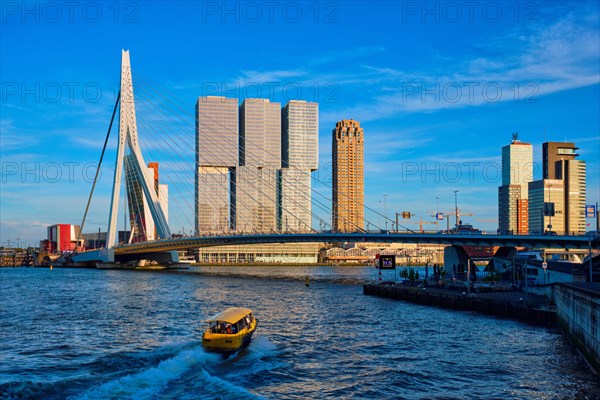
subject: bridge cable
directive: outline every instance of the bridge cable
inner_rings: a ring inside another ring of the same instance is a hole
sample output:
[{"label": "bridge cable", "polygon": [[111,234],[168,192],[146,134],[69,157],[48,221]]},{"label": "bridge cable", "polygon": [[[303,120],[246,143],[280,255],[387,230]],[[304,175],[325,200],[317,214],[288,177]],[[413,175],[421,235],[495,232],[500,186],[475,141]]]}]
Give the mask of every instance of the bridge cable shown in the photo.
[{"label": "bridge cable", "polygon": [[119,90],[108,129],[99,161],[90,193],[87,203],[77,239],[77,246],[81,240],[84,226],[91,201],[99,175],[100,169],[103,159],[107,145],[111,130],[119,103],[121,94],[120,90]]},{"label": "bridge cable", "polygon": [[[171,96],[177,98],[177,96],[172,95],[168,97],[161,94],[157,89],[152,87],[152,84],[147,84],[149,87],[175,106],[181,109],[185,114],[191,115],[190,113],[176,104],[171,100]],[[392,222],[394,222],[392,219],[388,218],[380,213],[363,204],[366,209],[372,211],[376,214],[384,217],[385,220]],[[330,200],[316,189],[317,188],[312,188],[308,185],[304,185],[319,196],[324,197],[328,200]],[[321,223],[325,222],[325,225],[331,225],[326,221],[324,220],[315,213],[314,212],[310,212],[313,216],[317,218]],[[315,180],[320,183],[330,188],[330,186],[323,182],[318,179]],[[140,78],[144,81],[147,81],[147,78],[140,77],[138,73],[134,74],[139,78]],[[412,230],[403,226],[399,223],[397,229],[401,226],[407,230],[412,232]],[[346,197],[350,197],[348,195],[342,192],[341,194]],[[364,228],[360,228],[358,225],[354,224],[359,229],[364,231]],[[321,208],[325,211],[329,211],[329,208]],[[309,176],[309,179],[313,179],[310,174],[304,174]],[[267,149],[260,149],[262,150],[268,153]],[[212,121],[215,122],[219,125],[219,121]],[[310,230],[315,230],[311,227],[309,227]],[[210,116],[204,116],[211,119]],[[306,225],[302,220],[301,222]],[[323,204],[319,202],[321,205]],[[286,210],[286,212],[290,212]],[[376,224],[372,224],[376,226]],[[227,129],[226,127],[223,128]]]},{"label": "bridge cable", "polygon": [[[321,224],[326,226],[330,226],[329,222],[321,217],[316,213],[307,209],[300,204],[296,201],[292,199],[287,199],[292,201],[299,207],[310,214],[318,220]],[[300,223],[308,228],[308,230],[317,231],[310,226],[304,221],[296,216],[287,209],[283,210],[284,211],[300,222]],[[313,198],[312,201],[316,205],[321,209],[327,213],[331,209],[326,205],[325,205],[316,198]],[[298,182],[303,186],[304,186],[312,191],[316,194],[328,200],[331,200],[321,193],[316,189],[311,187],[302,182]],[[169,98],[163,95],[156,89],[151,88],[156,92],[185,113],[191,116],[189,113],[176,104],[172,102]],[[171,114],[177,115],[172,108],[171,109],[168,105],[164,105],[172,112],[166,116],[172,120]],[[227,128],[207,115],[203,116],[222,126],[225,130]],[[313,179],[311,175],[303,171],[299,171],[309,179]],[[364,230],[355,224],[354,225],[360,230]],[[281,194],[281,189],[278,189],[278,193]],[[261,149],[268,153],[268,151],[261,148]],[[260,180],[265,178],[259,177]],[[317,179],[318,182],[322,182]],[[253,171],[256,173],[258,171]],[[143,78],[140,79],[144,80]]]}]

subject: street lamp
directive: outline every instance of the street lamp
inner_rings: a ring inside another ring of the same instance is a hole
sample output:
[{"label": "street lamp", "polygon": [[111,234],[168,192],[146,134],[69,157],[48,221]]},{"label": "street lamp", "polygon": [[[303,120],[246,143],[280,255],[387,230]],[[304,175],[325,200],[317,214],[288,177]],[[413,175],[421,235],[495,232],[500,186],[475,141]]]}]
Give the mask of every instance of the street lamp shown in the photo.
[{"label": "street lamp", "polygon": [[387,216],[386,202],[387,194],[385,194],[383,195],[384,203],[384,217],[385,221],[386,231],[387,233],[387,227],[388,223]]},{"label": "street lamp", "polygon": [[436,217],[435,215],[436,223],[436,231],[439,231],[439,218],[438,220],[439,214],[439,197],[436,197],[437,206],[436,209]]},{"label": "street lamp", "polygon": [[379,208],[378,217],[378,227],[380,231],[381,229],[381,206],[382,202],[380,201],[378,201]]}]

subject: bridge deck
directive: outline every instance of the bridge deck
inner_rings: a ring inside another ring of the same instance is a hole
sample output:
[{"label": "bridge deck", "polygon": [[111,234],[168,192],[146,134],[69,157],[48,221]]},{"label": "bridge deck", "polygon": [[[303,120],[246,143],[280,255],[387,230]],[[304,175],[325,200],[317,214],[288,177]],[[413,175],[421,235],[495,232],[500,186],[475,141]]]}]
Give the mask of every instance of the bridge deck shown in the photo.
[{"label": "bridge deck", "polygon": [[329,243],[342,242],[370,242],[393,243],[440,244],[463,246],[491,246],[543,248],[600,249],[600,238],[592,239],[584,236],[545,236],[511,235],[459,234],[453,234],[359,233],[310,233],[306,234],[266,234],[244,235],[208,236],[177,238],[114,246],[115,254],[133,254],[202,247],[208,246],[279,243],[308,242],[325,242]]}]

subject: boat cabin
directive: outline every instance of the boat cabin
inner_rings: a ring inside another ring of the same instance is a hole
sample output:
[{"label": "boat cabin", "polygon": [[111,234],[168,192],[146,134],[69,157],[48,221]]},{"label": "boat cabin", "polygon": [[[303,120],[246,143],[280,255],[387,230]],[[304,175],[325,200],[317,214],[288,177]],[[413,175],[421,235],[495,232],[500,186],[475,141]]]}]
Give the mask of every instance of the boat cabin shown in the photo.
[{"label": "boat cabin", "polygon": [[215,334],[236,334],[251,326],[254,321],[254,317],[252,311],[249,309],[241,307],[232,307],[218,314],[217,314],[206,320],[208,324],[208,332]]}]

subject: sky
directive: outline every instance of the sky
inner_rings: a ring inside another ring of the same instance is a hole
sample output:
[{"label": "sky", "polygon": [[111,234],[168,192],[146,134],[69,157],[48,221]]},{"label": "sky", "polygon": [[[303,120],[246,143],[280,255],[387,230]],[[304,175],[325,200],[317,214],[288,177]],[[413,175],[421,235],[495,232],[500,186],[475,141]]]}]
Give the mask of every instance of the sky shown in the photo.
[{"label": "sky", "polygon": [[[121,49],[129,49],[136,88],[139,133],[147,161],[158,161],[169,152],[151,146],[178,126],[193,140],[194,106],[198,96],[263,97],[284,104],[291,99],[319,102],[319,169],[312,175],[322,203],[331,198],[331,132],[337,120],[354,118],[365,129],[365,218],[383,228],[382,213],[392,220],[396,212],[409,211],[415,216],[404,225],[416,230],[419,218],[431,223],[433,213],[453,211],[455,198],[466,222],[489,232],[497,229],[501,147],[509,144],[513,133],[534,146],[535,179],[541,179],[541,144],[545,141],[567,141],[577,143],[581,159],[587,162],[587,204],[600,201],[600,14],[598,1],[483,1],[479,2],[347,1],[300,2],[292,1],[222,2],[160,1],[138,2],[1,2],[0,38],[0,78],[2,85],[0,107],[0,245],[33,244],[46,237],[46,226],[58,223],[81,223],[118,89]],[[172,232],[188,233],[192,228],[193,169],[181,176],[193,146],[180,164],[171,159],[161,172],[166,184],[173,173],[169,211]],[[117,139],[114,129],[84,231],[106,230]],[[153,107],[151,87],[178,104],[174,119]]]}]

